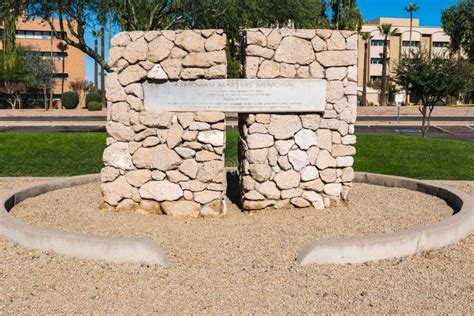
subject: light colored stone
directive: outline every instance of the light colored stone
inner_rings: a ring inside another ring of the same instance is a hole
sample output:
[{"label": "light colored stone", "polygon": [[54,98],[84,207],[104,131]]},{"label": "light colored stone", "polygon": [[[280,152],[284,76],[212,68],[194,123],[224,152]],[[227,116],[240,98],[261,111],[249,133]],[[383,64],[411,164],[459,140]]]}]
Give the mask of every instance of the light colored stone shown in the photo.
[{"label": "light colored stone", "polygon": [[329,183],[324,186],[324,193],[325,193],[332,196],[339,196],[341,192],[342,187],[340,183]]},{"label": "light colored stone", "polygon": [[181,79],[194,79],[203,78],[205,74],[205,70],[201,68],[183,68],[180,74]]},{"label": "light colored stone", "polygon": [[160,33],[164,36],[169,40],[173,42],[176,40],[176,32],[172,30],[165,30],[161,31],[162,32]]},{"label": "light colored stone", "polygon": [[161,66],[166,73],[168,77],[168,79],[173,80],[180,79],[180,75],[182,68],[182,60],[180,59],[167,59],[161,62]]},{"label": "light colored stone", "polygon": [[137,65],[131,65],[123,70],[118,76],[119,83],[123,86],[125,86],[143,79],[146,78],[147,72],[141,66]]},{"label": "light colored stone", "polygon": [[161,214],[161,208],[160,203],[155,201],[149,200],[141,200],[140,204],[139,204],[138,208],[142,210],[146,213],[151,214]]},{"label": "light colored stone", "polygon": [[179,184],[173,183],[167,180],[161,181],[152,181],[148,182],[141,187],[139,191],[142,198],[155,200],[160,202],[163,201],[173,201],[177,200],[182,197],[184,193]]},{"label": "light colored stone", "polygon": [[332,141],[333,145],[336,144],[340,144],[342,140],[342,138],[338,131],[333,131],[332,134]]},{"label": "light colored stone", "polygon": [[186,56],[183,60],[182,66],[188,67],[207,68],[219,64],[226,64],[226,54],[223,50],[221,51],[210,52],[196,53],[191,53]]},{"label": "light colored stone", "polygon": [[155,147],[145,148],[139,148],[133,156],[133,162],[137,168],[152,169],[157,169],[163,171],[171,170],[178,167],[181,163],[182,159],[178,156],[174,150],[169,149],[166,145],[162,144]]},{"label": "light colored stone", "polygon": [[127,198],[131,198],[132,195],[131,190],[132,187],[128,184],[124,176],[119,176],[116,180],[112,182],[102,183],[101,186],[101,190],[103,195],[104,201],[113,206],[116,206],[122,199]]},{"label": "light colored stone", "polygon": [[300,149],[304,149],[305,150],[314,145],[317,145],[317,136],[315,132],[311,130],[307,129],[301,129],[300,131],[295,134],[294,138],[296,143],[299,147]]},{"label": "light colored stone", "polygon": [[268,151],[268,162],[271,166],[276,167],[277,167],[278,152],[277,151],[274,147],[270,147]]},{"label": "light colored stone", "polygon": [[171,126],[171,122],[174,115],[173,113],[169,112],[160,112],[160,113],[145,111],[147,112],[144,112],[140,113],[140,120],[142,124],[149,127],[168,128]]},{"label": "light colored stone", "polygon": [[311,43],[308,41],[300,38],[294,37],[284,37],[276,50],[274,59],[278,62],[283,62],[291,64],[309,65],[310,63],[314,61],[315,57]]},{"label": "light colored stone", "polygon": [[357,48],[358,40],[358,36],[359,35],[355,34],[350,36],[346,39],[346,49],[349,50],[356,50]]},{"label": "light colored stone", "polygon": [[127,46],[128,44],[131,40],[129,35],[128,32],[120,32],[113,36],[111,40],[111,45],[114,46]]},{"label": "light colored stone", "polygon": [[152,41],[153,40],[158,37],[162,33],[159,31],[149,31],[144,33],[144,39],[148,42]]},{"label": "light colored stone", "polygon": [[249,56],[245,58],[244,70],[245,78],[252,79],[252,78],[256,78],[259,66],[259,57],[253,57]]},{"label": "light colored stone", "polygon": [[206,217],[217,217],[225,214],[226,212],[226,205],[224,200],[216,200],[204,205],[201,209],[201,213],[200,211],[201,216]]},{"label": "light colored stone", "polygon": [[166,178],[166,174],[164,172],[157,170],[153,170],[155,171],[152,171],[151,175],[153,180],[157,180],[160,181]]},{"label": "light colored stone", "polygon": [[[345,50],[346,48],[346,42],[344,36],[338,31],[333,31],[332,35],[331,36],[327,41],[328,50],[332,51],[337,50]],[[336,54],[339,52],[334,52],[332,53]]]},{"label": "light colored stone", "polygon": [[331,151],[332,147],[332,134],[330,130],[328,129],[321,129],[317,130],[317,135],[318,147],[322,149],[327,149],[325,150]]},{"label": "light colored stone", "polygon": [[274,54],[274,50],[267,48],[262,47],[257,45],[248,45],[245,50],[246,56],[251,56],[262,57],[266,59],[270,59],[272,58]]},{"label": "light colored stone", "polygon": [[301,182],[300,187],[301,188],[306,190],[310,190],[318,192],[322,192],[324,188],[324,183],[320,180],[322,179],[317,179],[307,182]]},{"label": "light colored stone", "polygon": [[224,162],[222,161],[213,160],[209,161],[203,163],[198,169],[197,180],[204,182],[208,182],[210,181],[218,183],[225,181]]},{"label": "light colored stone", "polygon": [[205,42],[205,47],[206,51],[215,51],[224,50],[226,45],[226,37],[225,35],[213,34],[212,36],[208,38]]},{"label": "light colored stone", "polygon": [[290,199],[292,198],[301,196],[303,190],[299,188],[291,188],[293,189],[282,190],[281,193],[281,198],[284,199]]},{"label": "light colored stone", "polygon": [[200,142],[213,145],[214,146],[223,146],[224,144],[224,133],[221,131],[210,130],[212,131],[203,131],[199,132],[197,138]]},{"label": "light colored stone", "polygon": [[263,209],[272,205],[276,203],[275,202],[274,200],[270,200],[256,201],[245,200],[243,204],[243,208],[246,210],[258,210]]},{"label": "light colored stone", "polygon": [[136,151],[137,150],[141,147],[142,147],[142,144],[139,142],[130,142],[128,143],[129,147],[128,145],[130,153],[130,154],[134,154]]},{"label": "light colored stone", "polygon": [[193,121],[194,119],[194,113],[192,112],[184,112],[180,113],[177,113],[177,118],[179,122],[184,129],[188,128]]},{"label": "light colored stone", "polygon": [[247,144],[249,148],[249,149],[253,149],[264,148],[272,146],[274,143],[273,137],[269,134],[265,134],[255,133],[256,134],[252,134],[247,137]]},{"label": "light colored stone", "polygon": [[144,33],[143,31],[132,31],[128,32],[128,33],[132,41],[136,41],[142,37],[143,37]]},{"label": "light colored stone", "polygon": [[129,111],[129,107],[127,103],[125,102],[122,102],[118,103],[114,103],[112,106],[111,113],[111,117],[112,121],[119,122],[123,124],[128,125],[130,124]]},{"label": "light colored stone", "polygon": [[169,57],[169,58],[174,59],[181,59],[185,57],[185,56],[189,53],[184,50],[176,46],[174,46],[171,50]]},{"label": "light colored stone", "polygon": [[280,76],[284,78],[294,78],[296,75],[296,71],[295,66],[291,64],[281,63],[280,66]]},{"label": "light colored stone", "polygon": [[326,183],[331,183],[336,181],[337,175],[336,169],[332,168],[328,168],[319,172],[320,178]]},{"label": "light colored stone", "polygon": [[264,200],[265,198],[262,194],[255,190],[248,191],[250,192],[245,193],[244,198],[246,200]]},{"label": "light colored stone", "polygon": [[263,182],[269,179],[272,173],[272,170],[270,166],[266,164],[255,164],[253,163],[249,165],[249,172],[253,179],[257,180],[255,181]]},{"label": "light colored stone", "polygon": [[268,149],[266,148],[262,148],[264,149],[259,149],[249,150],[245,151],[245,156],[249,163],[266,163],[268,154]]},{"label": "light colored stone", "polygon": [[278,200],[280,197],[280,191],[277,187],[275,183],[272,181],[266,181],[256,186],[258,187],[257,188],[258,192],[262,193],[266,198]]},{"label": "light colored stone", "polygon": [[293,188],[298,187],[298,186],[300,182],[300,174],[297,172],[293,170],[290,170],[286,171],[282,171],[276,174],[273,180],[274,180],[279,189],[289,189]]},{"label": "light colored stone", "polygon": [[317,164],[316,163],[317,157],[319,153],[319,148],[315,146],[311,147],[307,150],[307,152],[310,164],[313,165]]},{"label": "light colored stone", "polygon": [[211,151],[205,150],[200,150],[202,151],[198,151],[195,157],[195,160],[199,162],[207,161],[212,160],[220,160],[222,157]]},{"label": "light colored stone", "polygon": [[176,147],[175,150],[178,154],[179,155],[184,159],[186,159],[194,157],[196,153],[196,151],[192,149],[183,147]]},{"label": "light colored stone", "polygon": [[327,69],[326,70],[326,79],[329,80],[341,80],[345,78],[347,73],[347,71],[346,67],[331,67]]},{"label": "light colored stone", "polygon": [[188,217],[195,218],[199,217],[200,211],[200,204],[190,201],[174,201],[172,202],[169,201],[161,203],[161,206],[163,213],[176,217]]},{"label": "light colored stone", "polygon": [[104,182],[110,182],[115,180],[120,174],[119,170],[115,168],[106,166],[107,167],[102,168],[101,171],[101,181]]},{"label": "light colored stone", "polygon": [[310,202],[305,199],[301,197],[296,197],[291,199],[291,204],[299,208],[303,208],[308,207],[310,206]]},{"label": "light colored stone", "polygon": [[149,43],[148,48],[148,60],[154,63],[156,63],[160,62],[164,60],[170,55],[171,49],[172,49],[174,45],[172,41],[168,40],[165,36],[160,36],[155,39]]},{"label": "light colored stone", "polygon": [[118,169],[125,170],[130,170],[134,169],[131,156],[129,150],[128,143],[122,142],[116,142],[107,147],[104,151],[103,156],[103,160],[105,165],[114,167]]},{"label": "light colored stone", "polygon": [[251,176],[242,176],[241,179],[241,184],[243,189],[247,191],[249,191],[255,189],[257,183],[256,182]]},{"label": "light colored stone", "polygon": [[178,170],[168,170],[170,171],[166,171],[166,173],[168,180],[174,183],[178,183],[180,182],[189,180],[189,178]]},{"label": "light colored stone", "polygon": [[168,78],[168,77],[166,73],[161,66],[162,65],[157,64],[147,73],[147,77],[150,79],[163,80],[167,80]]},{"label": "light colored stone", "polygon": [[134,170],[126,173],[125,175],[127,182],[131,185],[136,187],[140,187],[151,179],[151,171],[149,170],[144,169],[140,169],[138,170]]},{"label": "light colored stone", "polygon": [[354,178],[355,174],[353,169],[352,167],[348,167],[343,169],[343,173],[341,177],[342,182],[351,182]]},{"label": "light colored stone", "polygon": [[280,64],[270,60],[264,60],[261,64],[258,71],[258,75],[257,73],[258,78],[266,79],[270,79],[278,77],[280,74]]},{"label": "light colored stone", "polygon": [[341,81],[328,81],[327,83],[326,96],[327,102],[329,102],[333,103],[340,99],[344,96],[343,85]]},{"label": "light colored stone", "polygon": [[195,116],[195,120],[197,121],[209,123],[214,123],[225,120],[225,114],[222,112],[197,112]]},{"label": "light colored stone", "polygon": [[319,36],[315,36],[312,40],[311,42],[314,50],[315,52],[319,52],[325,50],[327,50],[327,44],[325,40],[320,38]]},{"label": "light colored stone", "polygon": [[136,41],[129,43],[125,49],[122,53],[123,58],[125,58],[130,64],[134,64],[147,58],[147,48],[148,44],[144,38],[141,38]]},{"label": "light colored stone", "polygon": [[204,191],[202,190],[206,189],[206,183],[196,180],[189,180],[191,181],[186,181],[180,182],[180,184],[183,190],[189,190],[193,192]]},{"label": "light colored stone", "polygon": [[270,122],[268,128],[268,132],[276,138],[274,139],[285,139],[292,138],[296,132],[298,132],[301,128],[301,122],[298,115],[282,115],[272,114]]},{"label": "light colored stone", "polygon": [[280,30],[276,28],[274,28],[268,36],[267,39],[267,47],[272,49],[276,49],[279,45],[282,39],[282,37],[280,34]]},{"label": "light colored stone", "polygon": [[166,142],[169,148],[173,148],[177,146],[182,140],[182,136],[184,132],[183,128],[179,124],[175,124],[173,125],[172,125],[168,132],[167,138]]},{"label": "light colored stone", "polygon": [[316,32],[315,30],[307,29],[296,29],[295,36],[298,37],[305,39],[310,40],[315,36]]},{"label": "light colored stone", "polygon": [[211,127],[211,125],[207,123],[203,122],[192,122],[189,127],[189,130],[192,131],[200,131],[209,130]]},{"label": "light colored stone", "polygon": [[149,136],[151,137],[147,137],[143,142],[143,147],[153,147],[159,144],[160,142],[159,138],[154,136]]},{"label": "light colored stone", "polygon": [[110,121],[106,123],[106,127],[108,135],[109,135],[118,141],[133,141],[135,135],[132,129],[120,123]]},{"label": "light colored stone", "polygon": [[120,59],[125,48],[124,47],[116,46],[110,48],[108,56],[108,64],[110,67],[114,67]]},{"label": "light colored stone", "polygon": [[303,168],[300,173],[301,175],[301,181],[308,181],[316,179],[318,176],[318,171],[316,167],[312,166],[307,166]]},{"label": "light colored stone", "polygon": [[144,107],[143,100],[132,95],[128,95],[126,99],[127,103],[129,104],[131,109],[135,111],[139,112],[144,110]]},{"label": "light colored stone", "polygon": [[143,99],[144,97],[143,89],[142,84],[138,83],[133,83],[135,84],[131,84],[125,87],[125,93],[133,95],[140,99]]},{"label": "light colored stone", "polygon": [[325,169],[329,167],[336,167],[336,159],[332,157],[328,151],[326,150],[321,150],[319,154],[317,159],[316,166],[321,170]]},{"label": "light colored stone", "polygon": [[187,159],[183,161],[179,167],[179,170],[184,174],[189,177],[193,179],[196,178],[198,170],[198,163],[193,159]]},{"label": "light colored stone", "polygon": [[125,91],[121,85],[119,81],[118,76],[116,73],[112,73],[108,76],[106,84],[106,96],[108,101],[111,102],[118,102],[125,101],[127,97],[127,95]]},{"label": "light colored stone", "polygon": [[324,67],[322,67],[318,61],[314,61],[314,62],[310,64],[309,68],[311,77],[317,79],[323,79],[325,76],[325,72]]},{"label": "light colored stone", "polygon": [[309,158],[306,152],[301,150],[290,150],[288,154],[288,158],[290,162],[294,169],[294,170],[299,171],[309,164]]},{"label": "light colored stone", "polygon": [[355,155],[356,151],[355,147],[348,145],[343,145],[339,144],[337,145],[333,145],[332,150],[332,154],[334,157],[343,156],[348,156]]},{"label": "light colored stone", "polygon": [[194,193],[194,200],[202,204],[205,204],[215,200],[221,200],[222,198],[222,192],[212,191],[202,191]]},{"label": "light colored stone", "polygon": [[277,161],[279,166],[284,170],[288,170],[292,167],[290,163],[289,164],[288,156],[280,156]]},{"label": "light colored stone", "polygon": [[275,148],[281,156],[282,155],[287,155],[290,150],[295,143],[296,142],[292,139],[287,139],[289,140],[279,140],[275,141]]},{"label": "light colored stone", "polygon": [[340,51],[336,53],[333,51],[323,51],[316,54],[316,58],[321,65],[325,67],[346,66],[351,66],[357,64],[357,55],[356,51]]},{"label": "light colored stone", "polygon": [[265,35],[258,31],[248,31],[246,35],[247,45],[257,45],[263,47],[265,47],[267,43],[267,40]]},{"label": "light colored stone", "polygon": [[336,163],[338,167],[350,167],[353,165],[354,159],[352,156],[341,156],[336,158]]},{"label": "light colored stone", "polygon": [[343,137],[342,138],[342,144],[347,145],[352,145],[356,143],[356,136],[354,135],[347,135]]},{"label": "light colored stone", "polygon": [[199,34],[191,30],[185,30],[177,35],[176,37],[175,44],[180,47],[189,52],[204,52],[205,50],[205,39]]},{"label": "light colored stone", "polygon": [[248,130],[249,134],[257,133],[261,133],[263,134],[267,133],[267,130],[264,124],[258,123],[253,123],[255,124],[251,124]]}]

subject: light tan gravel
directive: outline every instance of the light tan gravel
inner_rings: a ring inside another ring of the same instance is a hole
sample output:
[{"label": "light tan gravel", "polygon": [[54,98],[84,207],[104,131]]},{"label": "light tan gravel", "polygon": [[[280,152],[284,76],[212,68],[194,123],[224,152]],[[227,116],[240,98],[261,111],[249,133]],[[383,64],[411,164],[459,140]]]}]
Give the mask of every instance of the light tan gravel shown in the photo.
[{"label": "light tan gravel", "polygon": [[[360,265],[316,265],[301,267],[296,265],[295,258],[299,249],[313,239],[346,236],[397,230],[439,220],[451,214],[452,210],[441,200],[404,189],[391,189],[363,184],[355,184],[351,206],[321,211],[301,210],[284,210],[257,213],[253,215],[243,214],[232,208],[226,218],[220,220],[182,219],[161,216],[115,213],[101,213],[96,209],[101,199],[97,184],[90,184],[61,190],[27,200],[14,208],[14,216],[39,226],[99,234],[146,237],[158,242],[170,258],[170,267],[166,269],[153,266],[125,264],[120,265],[86,261],[20,248],[0,238],[0,313],[115,313],[167,313],[180,312],[208,314],[233,313],[301,313],[316,312],[389,313],[426,312],[447,313],[458,312],[468,314],[474,312],[474,250],[474,236],[470,237],[454,246],[402,259],[387,260]],[[455,184],[472,195],[473,185],[468,182]],[[10,185],[0,182],[0,189]]]}]

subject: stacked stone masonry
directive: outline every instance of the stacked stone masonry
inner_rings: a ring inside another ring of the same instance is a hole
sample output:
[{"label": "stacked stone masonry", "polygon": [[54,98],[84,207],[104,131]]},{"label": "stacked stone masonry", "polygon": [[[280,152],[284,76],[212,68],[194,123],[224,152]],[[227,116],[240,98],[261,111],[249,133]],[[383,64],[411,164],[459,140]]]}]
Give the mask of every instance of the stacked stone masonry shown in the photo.
[{"label": "stacked stone masonry", "polygon": [[244,78],[285,78],[310,78],[327,80],[326,110],[320,113],[256,114],[239,114],[240,138],[239,152],[240,160],[240,175],[243,207],[247,210],[256,210],[269,207],[280,208],[292,205],[296,207],[313,207],[319,209],[347,200],[354,175],[352,166],[356,139],[354,132],[354,124],[356,119],[357,79],[357,33],[349,31],[272,29],[252,29],[246,31]]},{"label": "stacked stone masonry", "polygon": [[159,82],[170,80],[182,80],[226,78],[227,64],[225,49],[226,37],[222,30],[188,30],[184,31],[160,31],[119,33],[112,40],[112,47],[109,52],[109,62],[112,72],[108,77],[106,89],[109,117],[106,127],[108,132],[107,147],[103,155],[105,167],[101,170],[103,200],[102,209],[130,211],[192,217],[205,216],[219,216],[225,213],[226,178],[224,164],[225,134],[225,114],[220,112],[151,112],[144,109],[144,94],[142,83],[146,81]]}]

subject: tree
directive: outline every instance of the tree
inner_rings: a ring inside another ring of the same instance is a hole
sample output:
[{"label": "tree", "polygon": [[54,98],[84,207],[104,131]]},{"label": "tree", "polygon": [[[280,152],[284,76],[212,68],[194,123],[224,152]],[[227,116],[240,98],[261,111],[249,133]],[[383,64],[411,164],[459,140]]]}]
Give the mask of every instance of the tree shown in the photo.
[{"label": "tree", "polygon": [[362,16],[356,4],[356,0],[329,0],[329,4],[332,12],[332,25],[335,29],[344,30],[355,30],[360,31],[362,26],[363,22]]},{"label": "tree", "polygon": [[412,43],[412,35],[413,17],[413,13],[420,9],[419,8],[416,3],[410,3],[409,5],[405,7],[405,11],[409,13],[410,15],[410,19],[409,38],[409,57],[411,57]]},{"label": "tree", "polygon": [[61,94],[65,93],[64,92],[64,88],[65,80],[64,76],[65,72],[65,58],[66,52],[68,48],[67,45],[62,42],[60,42],[59,44],[58,42],[57,48],[60,50],[61,54],[61,65],[62,63],[61,72],[61,76],[62,74],[61,81]]},{"label": "tree", "polygon": [[26,81],[28,89],[37,90],[41,91],[43,95],[44,105],[44,109],[48,111],[48,92],[52,90],[54,83],[54,81],[51,75],[55,71],[55,67],[53,61],[49,59],[46,59],[38,53],[30,50],[27,54],[26,65],[30,71],[27,73]]},{"label": "tree", "polygon": [[373,35],[369,32],[361,32],[361,37],[364,42],[364,53],[363,74],[363,87],[362,102],[362,106],[367,106],[367,76],[369,61],[369,53],[368,49],[371,38],[372,39]]},{"label": "tree", "polygon": [[470,0],[460,0],[458,3],[445,10],[442,11],[442,26],[445,33],[450,36],[451,40],[449,47],[453,53],[458,53],[462,50],[466,53],[470,61],[474,63],[474,1]]},{"label": "tree", "polygon": [[424,138],[430,129],[431,116],[435,106],[449,96],[457,96],[468,88],[469,80],[468,68],[465,65],[465,61],[437,57],[432,59],[429,54],[421,51],[414,52],[412,59],[404,58],[400,60],[395,70],[395,78],[397,83],[404,87],[408,87],[411,93],[415,95],[422,102],[419,106],[419,110],[422,115],[422,120],[421,131]]},{"label": "tree", "polygon": [[84,80],[71,81],[70,86],[71,89],[79,94],[79,107],[82,108],[86,107],[85,102],[86,93],[90,91],[94,91],[95,87],[94,86],[91,82]]},{"label": "tree", "polygon": [[26,91],[26,82],[29,70],[26,65],[27,59],[27,49],[19,46],[12,51],[0,51],[0,92],[7,96],[7,102],[12,109],[21,108],[21,94]]},{"label": "tree", "polygon": [[[98,55],[98,39],[100,35],[100,31],[95,29],[92,31],[92,35],[94,38],[94,50]],[[94,85],[97,89],[98,87],[98,65],[97,60],[94,60]]]},{"label": "tree", "polygon": [[380,34],[384,36],[383,54],[382,59],[383,59],[382,70],[381,86],[380,105],[385,107],[387,99],[387,67],[388,59],[387,61],[388,50],[389,38],[397,33],[399,29],[392,29],[392,24],[385,23],[377,27],[380,33]]}]

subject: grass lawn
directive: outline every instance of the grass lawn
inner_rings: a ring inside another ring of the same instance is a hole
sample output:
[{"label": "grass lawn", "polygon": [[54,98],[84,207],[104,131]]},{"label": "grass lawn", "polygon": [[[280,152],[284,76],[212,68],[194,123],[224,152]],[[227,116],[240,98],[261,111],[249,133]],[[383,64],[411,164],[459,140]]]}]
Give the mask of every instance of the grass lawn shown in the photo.
[{"label": "grass lawn", "polygon": [[[470,142],[399,136],[358,135],[357,152],[355,159],[355,170],[404,176],[423,179],[474,180],[474,143]],[[102,165],[101,155],[105,146],[106,133],[0,133],[0,176],[66,176],[100,172]],[[238,132],[227,132],[226,162],[228,166],[238,164],[237,154]]]}]

